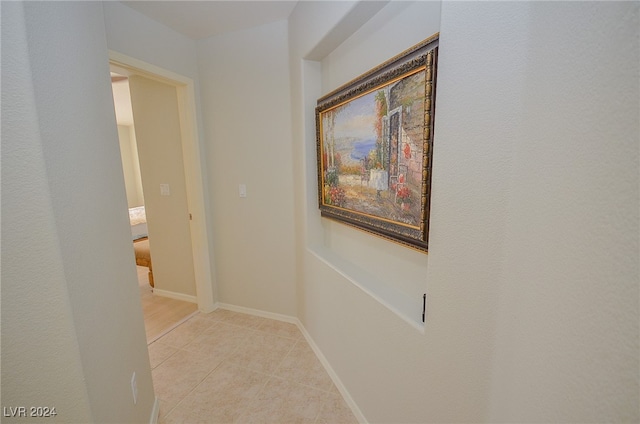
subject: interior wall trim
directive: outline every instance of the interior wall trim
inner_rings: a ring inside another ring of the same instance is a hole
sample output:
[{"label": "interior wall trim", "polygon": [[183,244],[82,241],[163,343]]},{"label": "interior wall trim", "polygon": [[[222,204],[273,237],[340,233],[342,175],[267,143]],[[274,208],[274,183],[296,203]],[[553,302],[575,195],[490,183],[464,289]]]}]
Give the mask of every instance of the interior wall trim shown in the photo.
[{"label": "interior wall trim", "polygon": [[154,295],[170,298],[197,304],[198,300],[196,296],[165,290],[154,288],[153,291]]},{"label": "interior wall trim", "polygon": [[192,218],[190,223],[196,292],[196,302],[200,311],[205,313],[213,311],[217,292],[211,258],[213,251],[209,237],[209,215],[206,210],[204,183],[202,164],[202,155],[204,150],[198,132],[195,84],[194,80],[190,78],[109,49],[109,61],[111,65],[122,69],[124,73],[128,75],[132,74],[139,75],[175,86],[177,91],[181,129],[188,208]]},{"label": "interior wall trim", "polygon": [[159,419],[160,405],[160,401],[158,397],[156,395],[155,400],[152,409],[150,417],[150,424],[157,424]]},{"label": "interior wall trim", "polygon": [[244,313],[256,316],[275,320],[294,324],[298,324],[297,318],[291,316],[259,310],[245,307],[238,306],[230,304],[222,303],[216,303],[215,309],[222,309],[237,312]]}]

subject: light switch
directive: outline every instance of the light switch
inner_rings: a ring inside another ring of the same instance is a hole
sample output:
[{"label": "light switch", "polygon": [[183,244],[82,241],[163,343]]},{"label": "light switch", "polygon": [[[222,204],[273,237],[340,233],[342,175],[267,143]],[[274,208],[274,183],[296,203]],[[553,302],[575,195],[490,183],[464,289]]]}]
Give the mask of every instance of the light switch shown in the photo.
[{"label": "light switch", "polygon": [[163,183],[164,184],[160,184],[160,192],[161,196],[169,196],[170,194],[169,184]]},{"label": "light switch", "polygon": [[247,196],[246,184],[239,184],[239,197],[244,198],[248,197]]}]

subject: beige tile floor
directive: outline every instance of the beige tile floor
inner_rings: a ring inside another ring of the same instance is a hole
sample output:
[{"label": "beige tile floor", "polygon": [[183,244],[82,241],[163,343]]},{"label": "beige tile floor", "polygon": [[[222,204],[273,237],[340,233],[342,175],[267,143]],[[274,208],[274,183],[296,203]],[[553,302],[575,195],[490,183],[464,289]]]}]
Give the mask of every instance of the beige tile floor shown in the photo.
[{"label": "beige tile floor", "polygon": [[197,304],[178,300],[160,296],[155,296],[148,282],[148,268],[137,266],[138,278],[138,283],[143,311],[145,328],[147,339],[147,343],[151,343],[167,331],[192,314],[197,311]]},{"label": "beige tile floor", "polygon": [[148,346],[156,395],[160,400],[160,423],[168,424],[179,423],[313,423],[323,424],[357,423],[356,419],[299,330],[293,324],[220,309],[208,314],[198,313]]}]

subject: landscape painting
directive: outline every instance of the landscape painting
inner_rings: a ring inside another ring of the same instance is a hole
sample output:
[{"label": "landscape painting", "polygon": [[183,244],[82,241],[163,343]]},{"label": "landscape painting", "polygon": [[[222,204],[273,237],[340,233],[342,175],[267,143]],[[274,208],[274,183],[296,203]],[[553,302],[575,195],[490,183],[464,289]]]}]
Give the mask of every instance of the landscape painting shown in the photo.
[{"label": "landscape painting", "polygon": [[365,75],[350,86],[320,100],[316,110],[318,153],[319,202],[322,215],[421,250],[427,251],[427,239],[433,116],[435,104],[435,82],[437,39],[433,38],[376,70],[373,75]]}]

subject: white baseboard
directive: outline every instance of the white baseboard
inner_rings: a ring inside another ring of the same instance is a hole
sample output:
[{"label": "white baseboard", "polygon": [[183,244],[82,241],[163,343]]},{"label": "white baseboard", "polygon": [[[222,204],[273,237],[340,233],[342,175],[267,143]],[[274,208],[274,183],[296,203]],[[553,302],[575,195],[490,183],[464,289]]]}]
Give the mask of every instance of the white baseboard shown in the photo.
[{"label": "white baseboard", "polygon": [[157,424],[159,419],[160,403],[159,397],[155,397],[155,399],[151,414],[150,420],[150,424]]},{"label": "white baseboard", "polygon": [[299,321],[297,318],[281,314],[273,313],[234,305],[222,303],[217,303],[217,309],[223,309],[252,315],[275,320],[280,321],[286,322],[298,325]]},{"label": "white baseboard", "polygon": [[216,303],[213,309],[223,309],[257,316],[295,324],[301,331],[305,339],[312,349],[325,369],[347,404],[353,413],[358,422],[362,424],[368,424],[368,422],[340,379],[331,366],[328,361],[298,318],[285,315],[268,312],[239,306],[221,303]]},{"label": "white baseboard", "polygon": [[307,342],[329,375],[336,387],[343,397],[345,401],[360,424],[368,424],[368,422],[346,388],[328,361],[298,318],[295,318],[297,326],[303,334]]},{"label": "white baseboard", "polygon": [[153,291],[154,295],[165,297],[197,304],[197,297],[192,295],[188,295],[180,293],[159,289],[154,288]]}]

